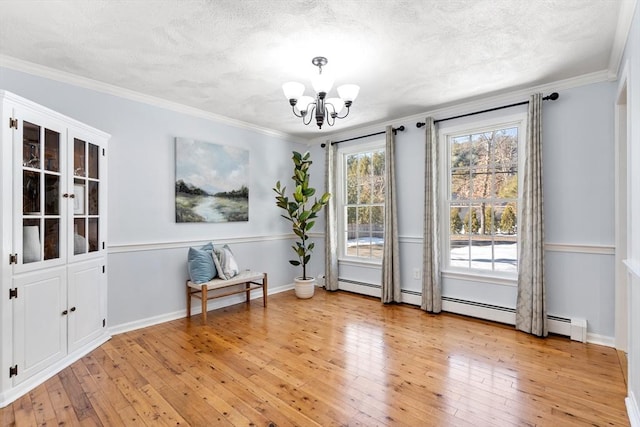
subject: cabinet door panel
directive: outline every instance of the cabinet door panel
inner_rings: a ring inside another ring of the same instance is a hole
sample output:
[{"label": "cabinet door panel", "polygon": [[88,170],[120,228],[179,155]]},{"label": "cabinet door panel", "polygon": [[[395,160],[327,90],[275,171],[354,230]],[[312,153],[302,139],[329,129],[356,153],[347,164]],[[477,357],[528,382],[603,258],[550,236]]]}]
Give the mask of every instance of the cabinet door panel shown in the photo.
[{"label": "cabinet door panel", "polygon": [[67,316],[62,313],[66,310],[66,279],[65,268],[56,268],[41,272],[26,274],[14,279],[14,286],[18,291],[18,297],[13,300],[13,315],[14,363],[18,365],[18,375],[14,379],[14,384],[18,384],[65,356],[67,352]]},{"label": "cabinet door panel", "polygon": [[103,299],[105,293],[106,279],[102,269],[103,259],[101,258],[85,262],[77,263],[68,267],[68,302],[69,312],[68,335],[69,351],[72,352],[100,336],[103,331],[103,321],[105,317]]}]

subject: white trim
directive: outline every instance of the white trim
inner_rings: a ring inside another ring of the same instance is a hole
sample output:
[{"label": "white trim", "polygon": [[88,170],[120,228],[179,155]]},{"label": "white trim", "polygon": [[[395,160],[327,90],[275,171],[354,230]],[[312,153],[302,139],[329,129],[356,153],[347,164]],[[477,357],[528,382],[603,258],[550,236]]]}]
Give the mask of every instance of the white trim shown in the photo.
[{"label": "white trim", "polygon": [[448,270],[441,272],[442,277],[446,278],[462,280],[474,282],[485,283],[495,285],[499,285],[515,287],[517,286],[517,277],[515,274],[511,277],[504,277],[476,272],[476,270],[467,272]]},{"label": "white trim", "polygon": [[[449,123],[438,128],[438,141],[442,144],[439,167],[440,191],[445,196],[441,198],[438,208],[441,215],[440,222],[440,230],[443,248],[449,248],[451,239],[450,228],[450,211],[453,200],[451,200],[451,139],[460,136],[465,136],[487,131],[493,131],[498,129],[517,128],[517,154],[518,160],[517,171],[523,171],[524,154],[527,125],[527,114],[521,111],[520,113],[502,114],[492,118],[476,118],[463,123]],[[449,250],[441,252],[441,264],[446,271],[457,271],[461,273],[480,276],[502,276],[503,273],[493,270],[485,271],[470,267],[456,267],[451,265],[451,254]],[[518,192],[516,202],[520,214],[522,203],[520,190]],[[522,174],[518,174],[518,188],[523,188],[522,179]],[[515,277],[516,272],[504,275],[510,279]],[[494,200],[514,200],[512,199],[499,199],[495,196]],[[479,199],[470,199],[469,203],[474,200],[477,204]],[[516,236],[517,242],[520,239]],[[518,223],[518,232],[520,227]]]},{"label": "white trim", "polygon": [[587,332],[587,342],[591,344],[601,345],[603,346],[615,348],[615,341],[614,337],[611,337],[593,333]]},{"label": "white trim", "polygon": [[[108,254],[121,253],[174,249],[188,248],[188,247],[206,244],[212,240],[189,240],[187,241],[148,242],[130,243],[124,243],[108,244]],[[232,244],[251,243],[273,241],[293,239],[298,238],[293,234],[282,234],[284,235],[232,237],[215,238],[214,244]]]},{"label": "white trim", "polygon": [[627,40],[629,36],[636,6],[637,0],[624,0],[620,2],[620,7],[618,15],[616,30],[610,56],[608,69],[609,75],[609,79],[613,81],[617,79]]},{"label": "white trim", "polygon": [[628,272],[631,274],[635,275],[639,280],[640,278],[640,262],[631,259],[627,259],[622,261],[627,268]]},{"label": "white trim", "polygon": [[262,127],[249,123],[174,102],[117,86],[37,64],[0,54],[0,66],[33,75],[91,90],[102,93],[111,95],[184,114],[217,122],[238,128],[247,129],[269,136],[273,136],[300,143],[307,143],[307,140],[303,140],[293,135]]},{"label": "white trim", "polygon": [[[110,335],[116,335],[152,326],[186,317],[186,308],[177,311],[121,324],[109,328]],[[226,307],[240,303],[245,302],[245,295],[235,295],[206,302],[208,311]],[[271,295],[291,290],[294,288],[294,284],[292,283],[272,288],[268,288],[267,295]],[[192,316],[202,312],[200,304],[194,304],[191,311]],[[263,297],[261,292],[252,292],[251,300]],[[199,321],[199,319],[194,320]]]},{"label": "white trim", "polygon": [[578,254],[587,254],[610,255],[615,255],[615,246],[611,245],[600,245],[594,244],[590,245],[580,244],[554,243],[545,243],[544,247],[545,251],[554,252],[564,252]]},{"label": "white trim", "polygon": [[358,267],[373,269],[378,269],[378,270],[382,268],[382,262],[374,262],[354,259],[350,258],[351,259],[339,259],[338,261],[340,265]]},{"label": "white trim", "polygon": [[640,427],[640,412],[637,401],[633,392],[633,391],[629,390],[629,394],[625,401],[627,412],[629,419],[631,427]]},{"label": "white trim", "polygon": [[418,121],[424,121],[425,117],[430,116],[436,120],[500,106],[527,100],[531,94],[540,92],[545,93],[554,91],[556,92],[610,80],[608,70],[602,70],[591,73],[524,89],[510,91],[509,89],[465,99],[451,101],[456,105],[444,106],[435,106],[425,112],[388,121],[384,120],[367,124],[361,127],[355,128],[332,134],[327,134],[310,140],[312,145],[319,144],[329,139],[335,141],[381,131],[388,125],[397,126]]},{"label": "white trim", "polygon": [[414,244],[422,244],[423,242],[423,237],[417,236],[399,236],[399,243]]}]

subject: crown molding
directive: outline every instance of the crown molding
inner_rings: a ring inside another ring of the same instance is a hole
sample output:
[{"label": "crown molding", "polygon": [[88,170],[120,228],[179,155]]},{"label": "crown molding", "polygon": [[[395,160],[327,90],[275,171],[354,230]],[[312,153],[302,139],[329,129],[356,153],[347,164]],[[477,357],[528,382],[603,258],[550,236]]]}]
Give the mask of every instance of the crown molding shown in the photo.
[{"label": "crown molding", "polygon": [[529,87],[522,89],[516,89],[464,99],[433,108],[422,113],[386,121],[380,121],[339,133],[315,138],[310,141],[312,145],[338,140],[347,139],[361,135],[377,132],[384,130],[385,126],[390,125],[395,127],[403,125],[409,129],[414,128],[417,121],[422,121],[429,116],[437,120],[442,118],[465,114],[469,112],[493,108],[497,106],[519,102],[526,100],[531,94],[536,93],[558,92],[569,89],[610,80],[608,69],[599,71],[549,83]]},{"label": "crown molding", "polygon": [[626,43],[629,37],[632,23],[637,3],[637,0],[623,0],[620,5],[617,27],[611,52],[608,70],[610,80],[616,80],[618,77]]},{"label": "crown molding", "polygon": [[277,137],[290,141],[304,144],[309,142],[292,135],[271,129],[265,128],[249,123],[181,104],[120,87],[74,74],[0,54],[0,66],[17,71],[80,87],[102,93],[184,114],[194,117],[213,121],[238,128],[246,129],[269,136]]}]

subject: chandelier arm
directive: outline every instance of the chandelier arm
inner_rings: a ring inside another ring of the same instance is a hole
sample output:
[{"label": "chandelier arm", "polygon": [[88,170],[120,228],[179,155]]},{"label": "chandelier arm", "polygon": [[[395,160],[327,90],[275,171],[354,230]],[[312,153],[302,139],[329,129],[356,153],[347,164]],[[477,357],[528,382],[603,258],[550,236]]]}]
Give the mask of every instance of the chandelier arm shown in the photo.
[{"label": "chandelier arm", "polygon": [[328,112],[328,108],[325,108],[326,114],[326,123],[330,126],[334,126],[335,122],[335,119],[337,115],[335,113],[335,107],[333,113]]},{"label": "chandelier arm", "polygon": [[[316,108],[316,104],[315,103],[311,104],[308,105],[313,105],[313,107],[309,110],[307,110],[307,112],[306,116],[303,116],[303,124],[305,125],[309,125],[311,122],[314,116],[314,114],[313,114]],[[310,119],[307,121],[305,121],[305,117],[307,117]]]},{"label": "chandelier arm", "polygon": [[292,110],[295,116],[299,118],[303,118],[305,116],[303,115],[298,115],[300,114],[296,113],[295,106],[296,105],[292,106]]},{"label": "chandelier arm", "polygon": [[348,116],[350,111],[350,107],[346,107],[346,114],[343,116],[337,116],[338,119],[342,119],[347,117]]}]

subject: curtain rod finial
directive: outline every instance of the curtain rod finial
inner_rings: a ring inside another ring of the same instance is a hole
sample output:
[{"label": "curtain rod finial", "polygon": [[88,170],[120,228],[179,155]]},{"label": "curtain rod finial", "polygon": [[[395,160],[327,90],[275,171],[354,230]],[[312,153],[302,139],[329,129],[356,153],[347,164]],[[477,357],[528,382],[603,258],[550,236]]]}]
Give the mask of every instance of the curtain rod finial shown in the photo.
[{"label": "curtain rod finial", "polygon": [[558,99],[559,98],[559,94],[556,92],[554,92],[549,95],[545,97],[542,98],[545,100],[553,100],[553,101]]}]

